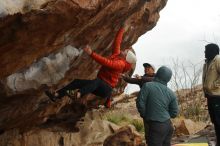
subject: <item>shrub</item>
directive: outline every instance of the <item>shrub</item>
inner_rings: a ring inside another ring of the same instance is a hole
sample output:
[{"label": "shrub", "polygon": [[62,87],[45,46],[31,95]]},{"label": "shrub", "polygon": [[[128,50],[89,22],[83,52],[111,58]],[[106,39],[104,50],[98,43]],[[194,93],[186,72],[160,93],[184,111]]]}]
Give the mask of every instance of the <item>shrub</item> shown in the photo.
[{"label": "shrub", "polygon": [[118,113],[120,112],[115,113],[117,112],[114,113],[110,112],[112,113],[107,113],[109,114],[105,115],[104,119],[108,120],[109,121],[118,125],[119,125],[123,122],[128,122],[129,120],[128,116],[123,114],[124,113]]},{"label": "shrub", "polygon": [[105,119],[115,124],[120,125],[126,125],[130,124],[134,126],[138,132],[142,132],[143,134],[144,130],[144,124],[142,120],[140,119],[135,119],[131,118],[131,117],[128,113],[127,115],[121,112],[110,112],[104,116],[104,120]]},{"label": "shrub", "polygon": [[139,119],[134,119],[132,120],[131,120],[130,124],[134,125],[134,126],[138,132],[140,132],[144,133],[144,125],[143,120]]}]

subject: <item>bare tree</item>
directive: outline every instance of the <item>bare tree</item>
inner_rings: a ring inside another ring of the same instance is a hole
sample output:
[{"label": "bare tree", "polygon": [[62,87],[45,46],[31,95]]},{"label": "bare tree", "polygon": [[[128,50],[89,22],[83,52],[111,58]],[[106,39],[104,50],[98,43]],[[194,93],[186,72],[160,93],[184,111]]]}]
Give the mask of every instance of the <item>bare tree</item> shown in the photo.
[{"label": "bare tree", "polygon": [[[193,118],[192,117],[197,119],[201,114],[200,115],[201,110],[203,113],[204,109],[201,105],[202,97],[202,92],[198,92],[198,87],[201,83],[202,68],[202,64],[201,62],[196,64],[191,62],[192,61],[184,61],[186,62],[181,61],[177,58],[178,59],[171,59],[172,64],[171,67],[173,72],[173,76],[171,80],[171,88],[176,91],[177,96],[178,96],[180,104],[180,114],[185,117],[189,118]],[[200,91],[202,91],[200,87]]]},{"label": "bare tree", "polygon": [[193,90],[197,85],[201,83],[200,81],[201,77],[202,69],[202,64],[200,63],[195,64],[190,61],[184,62],[182,60],[182,62],[177,58],[178,59],[173,59],[172,57],[171,61],[172,63],[173,77],[171,81],[171,88],[175,90],[176,91],[182,89],[192,89],[193,92]]}]

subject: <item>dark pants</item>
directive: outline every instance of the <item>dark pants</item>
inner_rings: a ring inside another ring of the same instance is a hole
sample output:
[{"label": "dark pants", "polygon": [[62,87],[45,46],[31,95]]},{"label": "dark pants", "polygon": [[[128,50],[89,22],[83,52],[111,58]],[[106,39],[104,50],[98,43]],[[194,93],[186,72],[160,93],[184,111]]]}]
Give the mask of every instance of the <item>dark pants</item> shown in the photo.
[{"label": "dark pants", "polygon": [[217,141],[217,145],[215,146],[220,146],[220,96],[218,97],[211,97],[207,98],[208,105],[208,109],[211,120],[214,125],[215,129],[216,137]]},{"label": "dark pants", "polygon": [[83,96],[89,93],[92,93],[98,96],[105,98],[109,98],[111,97],[112,87],[107,84],[107,83],[102,80],[98,78],[97,78],[93,80],[76,79],[63,88],[57,91],[57,92],[59,95],[58,99],[59,98],[64,96],[67,95],[67,90],[70,90],[79,89],[79,91],[81,94],[81,96]]},{"label": "dark pants", "polygon": [[148,143],[147,139],[148,141],[148,132],[149,128],[148,123],[143,120],[144,122],[144,127],[145,133],[145,137],[146,145]]},{"label": "dark pants", "polygon": [[147,121],[145,124],[148,128],[146,129],[145,127],[145,131],[147,139],[148,146],[171,146],[171,141],[172,135],[174,130],[172,124],[170,120],[168,120],[164,122],[151,121]]}]

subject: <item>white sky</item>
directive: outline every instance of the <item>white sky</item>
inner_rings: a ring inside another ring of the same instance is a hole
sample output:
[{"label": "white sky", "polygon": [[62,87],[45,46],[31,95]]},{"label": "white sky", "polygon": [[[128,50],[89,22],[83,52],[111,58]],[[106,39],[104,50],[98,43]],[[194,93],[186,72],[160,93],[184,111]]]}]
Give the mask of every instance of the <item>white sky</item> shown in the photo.
[{"label": "white sky", "polygon": [[[202,66],[204,59],[204,46],[209,42],[218,43],[216,44],[220,45],[220,0],[168,0],[167,4],[164,9],[160,13],[160,18],[156,26],[150,31],[140,37],[136,44],[133,46],[135,50],[138,59],[136,69],[134,74],[138,74],[142,75],[144,71],[142,64],[145,62],[149,62],[155,65],[156,68],[158,68],[162,65],[169,65],[173,63],[167,60],[170,58],[177,58],[182,61],[189,61],[195,64],[200,63]],[[130,91],[139,90],[138,86],[133,86],[129,85],[127,89],[130,93]]]}]

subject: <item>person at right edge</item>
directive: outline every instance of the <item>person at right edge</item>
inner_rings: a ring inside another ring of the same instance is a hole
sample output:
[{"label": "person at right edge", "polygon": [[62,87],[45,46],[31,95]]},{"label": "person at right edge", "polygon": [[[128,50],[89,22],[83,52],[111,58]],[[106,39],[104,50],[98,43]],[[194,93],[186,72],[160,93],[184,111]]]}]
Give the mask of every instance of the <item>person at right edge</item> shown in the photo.
[{"label": "person at right edge", "polygon": [[172,70],[165,66],[161,66],[158,70],[152,82],[148,82],[143,85],[140,91],[136,101],[136,105],[141,117],[143,118],[145,129],[145,135],[146,143],[150,146],[171,146],[171,140],[174,129],[172,123],[170,119],[176,117],[178,113],[178,105],[177,98],[175,94],[172,90],[167,87],[167,83],[170,81],[172,74]]},{"label": "person at right edge", "polygon": [[202,81],[204,94],[207,99],[207,101],[208,109],[211,121],[214,125],[216,136],[216,146],[220,146],[220,65],[219,46],[216,44],[210,43],[205,46],[205,63],[203,67],[203,72]]}]

